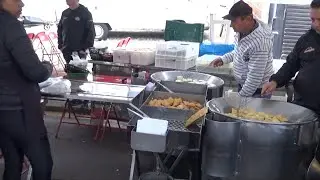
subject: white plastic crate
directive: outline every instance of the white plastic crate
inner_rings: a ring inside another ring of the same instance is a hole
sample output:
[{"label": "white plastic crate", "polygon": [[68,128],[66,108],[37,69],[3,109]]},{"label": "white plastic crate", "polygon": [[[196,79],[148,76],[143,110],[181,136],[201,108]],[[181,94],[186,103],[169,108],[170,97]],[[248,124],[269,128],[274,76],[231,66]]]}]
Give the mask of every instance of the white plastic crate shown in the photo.
[{"label": "white plastic crate", "polygon": [[150,65],[155,63],[155,51],[151,49],[135,49],[130,52],[131,60],[131,64],[138,65]]},{"label": "white plastic crate", "polygon": [[163,42],[157,43],[156,48],[156,55],[171,57],[187,58],[196,57],[194,56],[198,57],[199,53],[200,43],[191,42],[177,41],[165,41],[167,42]]},{"label": "white plastic crate", "polygon": [[126,49],[120,48],[116,48],[118,49],[113,50],[113,62],[117,63],[130,64],[131,62],[130,51]]},{"label": "white plastic crate", "polygon": [[156,55],[155,60],[155,66],[158,67],[172,69],[186,70],[195,66],[196,65],[196,61],[197,57],[183,58],[176,58],[178,57],[171,58],[166,56],[162,56]]}]

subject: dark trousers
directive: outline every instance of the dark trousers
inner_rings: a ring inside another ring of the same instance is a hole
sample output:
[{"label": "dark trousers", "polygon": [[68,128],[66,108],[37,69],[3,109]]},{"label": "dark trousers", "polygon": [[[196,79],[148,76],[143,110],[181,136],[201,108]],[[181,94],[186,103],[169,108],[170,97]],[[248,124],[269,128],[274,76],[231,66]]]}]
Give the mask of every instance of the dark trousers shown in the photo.
[{"label": "dark trousers", "polygon": [[53,163],[51,155],[50,146],[47,135],[46,134],[35,137],[31,137],[26,135],[25,121],[21,110],[12,110],[8,111],[0,111],[0,147],[2,151],[5,161],[5,170],[3,176],[3,180],[21,180],[22,164],[24,159],[24,155],[28,158],[30,162],[33,169],[33,173],[32,174],[33,180],[51,180],[51,175]]}]

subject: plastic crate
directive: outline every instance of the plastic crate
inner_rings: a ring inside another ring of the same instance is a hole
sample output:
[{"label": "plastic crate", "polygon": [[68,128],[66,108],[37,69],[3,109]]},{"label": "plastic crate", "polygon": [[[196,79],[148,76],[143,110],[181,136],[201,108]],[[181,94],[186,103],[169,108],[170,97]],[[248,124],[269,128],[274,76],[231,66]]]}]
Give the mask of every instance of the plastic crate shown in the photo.
[{"label": "plastic crate", "polygon": [[87,78],[89,73],[67,73],[66,78],[68,79],[81,80],[85,80]]},{"label": "plastic crate", "polygon": [[200,43],[191,42],[181,41],[168,41],[164,42],[161,42],[156,44],[156,53],[155,53],[158,57],[158,55],[163,56],[172,57],[177,58],[175,57],[182,58],[188,58],[198,56],[199,52]]},{"label": "plastic crate", "polygon": [[172,69],[186,70],[195,66],[196,65],[196,61],[197,57],[184,58],[163,56],[157,55],[155,59],[155,66],[158,67]]},{"label": "plastic crate", "polygon": [[164,34],[164,40],[167,41],[180,41],[197,42],[201,43],[203,41],[204,33],[204,24],[197,23],[193,24],[183,23],[185,22],[173,21],[167,20]]}]

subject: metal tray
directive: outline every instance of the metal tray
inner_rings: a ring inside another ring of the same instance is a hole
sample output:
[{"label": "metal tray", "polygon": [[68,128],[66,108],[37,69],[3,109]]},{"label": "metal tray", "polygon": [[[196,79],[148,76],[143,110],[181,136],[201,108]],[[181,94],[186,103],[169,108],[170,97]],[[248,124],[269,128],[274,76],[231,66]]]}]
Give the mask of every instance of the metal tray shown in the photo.
[{"label": "metal tray", "polygon": [[[190,128],[185,128],[184,125],[186,120],[193,114],[194,114],[194,111],[188,110],[180,110],[176,109],[162,108],[147,106],[143,106],[139,109],[142,111],[151,118],[166,120],[169,122],[168,129],[168,130],[172,131],[183,132],[196,133],[200,133],[204,118],[195,125],[188,127]],[[137,120],[142,119],[137,116],[133,116],[127,125],[135,127],[137,123]]]},{"label": "metal tray", "polygon": [[[176,148],[180,146],[186,146],[190,148],[199,148],[200,146],[201,134],[204,121],[204,117],[199,120],[197,124],[192,125],[187,128],[184,127],[185,121],[195,112],[188,110],[181,110],[164,108],[160,108],[148,106],[143,106],[139,109],[151,118],[167,120],[169,124],[168,125],[168,129],[169,131],[167,137],[167,150]],[[137,116],[133,116],[128,123],[128,128],[132,129],[136,126],[137,122],[141,118]]]},{"label": "metal tray", "polygon": [[[157,91],[153,91],[144,103],[144,106],[148,106],[148,103],[153,99],[163,99],[171,97],[174,98],[182,98],[183,100],[190,101],[195,101],[199,103],[204,106],[206,105],[206,96],[204,95],[185,94],[183,93],[173,93]],[[165,107],[159,107],[159,109],[163,109]],[[166,107],[165,109],[167,109]],[[182,111],[181,109],[180,111]]]},{"label": "metal tray", "polygon": [[[182,83],[170,81],[161,81],[160,83],[168,88],[172,91],[176,93],[193,94],[198,95],[202,95],[206,96],[207,95],[208,87],[207,85],[195,84]],[[158,91],[162,91],[167,92],[166,90],[159,85],[156,90]]]},{"label": "metal tray", "polygon": [[103,102],[107,102],[125,104],[131,103],[136,97],[144,92],[145,88],[145,86],[132,85],[124,84],[106,83],[100,82],[92,82],[80,81],[70,80],[71,84],[72,92],[70,93],[65,94],[64,97],[70,99],[89,100]]},{"label": "metal tray", "polygon": [[210,75],[196,72],[184,71],[160,71],[162,72],[158,72],[151,75],[151,79],[157,82],[164,81],[171,81],[175,82],[178,76],[182,76],[185,78],[190,78],[196,80],[203,80],[207,82],[207,85],[209,89],[214,89],[224,85],[224,81],[220,78],[215,76]]}]

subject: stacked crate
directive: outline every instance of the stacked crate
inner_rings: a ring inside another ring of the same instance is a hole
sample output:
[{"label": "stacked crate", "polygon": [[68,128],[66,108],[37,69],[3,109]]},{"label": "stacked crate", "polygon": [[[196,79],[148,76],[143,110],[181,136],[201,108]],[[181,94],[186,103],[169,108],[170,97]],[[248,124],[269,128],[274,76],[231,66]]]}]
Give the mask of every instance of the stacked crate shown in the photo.
[{"label": "stacked crate", "polygon": [[196,60],[198,57],[200,44],[203,40],[204,26],[203,24],[190,24],[178,21],[167,21],[165,30],[164,37],[165,42],[158,43],[156,47],[155,62],[155,66],[157,67],[173,69],[186,70],[195,66],[196,64]]}]

